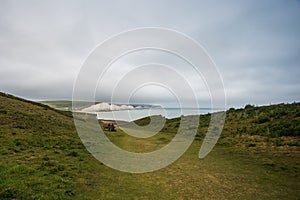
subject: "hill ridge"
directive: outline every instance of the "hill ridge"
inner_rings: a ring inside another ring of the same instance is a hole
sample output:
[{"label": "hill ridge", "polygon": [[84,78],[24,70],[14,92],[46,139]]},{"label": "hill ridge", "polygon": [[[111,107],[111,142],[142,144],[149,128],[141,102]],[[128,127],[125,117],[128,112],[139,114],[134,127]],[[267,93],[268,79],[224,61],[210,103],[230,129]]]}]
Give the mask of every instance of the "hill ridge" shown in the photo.
[{"label": "hill ridge", "polygon": [[2,92],[0,92],[0,96],[5,97],[11,99],[17,100],[23,102],[28,103],[33,105],[42,107],[49,110],[52,110],[60,114],[64,115],[68,117],[72,117],[72,113],[69,111],[64,111],[56,109],[42,103],[34,101],[32,101],[19,97],[6,93]]}]

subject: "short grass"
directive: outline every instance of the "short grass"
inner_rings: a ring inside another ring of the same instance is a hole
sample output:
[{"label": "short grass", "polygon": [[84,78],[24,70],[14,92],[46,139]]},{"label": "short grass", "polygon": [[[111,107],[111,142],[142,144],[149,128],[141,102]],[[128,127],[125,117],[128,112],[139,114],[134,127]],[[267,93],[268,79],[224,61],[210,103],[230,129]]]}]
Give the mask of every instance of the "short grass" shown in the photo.
[{"label": "short grass", "polygon": [[[185,154],[174,163],[167,167],[151,173],[139,174],[133,174],[117,171],[104,165],[87,152],[76,133],[72,119],[68,113],[60,112],[50,108],[0,94],[0,199],[300,199],[300,164],[299,135],[297,135],[297,126],[290,132],[284,125],[294,120],[299,120],[298,111],[300,105],[280,105],[288,114],[280,113],[278,118],[269,116],[269,120],[257,121],[258,117],[279,108],[266,107],[263,113],[257,108],[249,108],[257,111],[258,116],[250,117],[245,109],[229,111],[225,127],[218,144],[208,156],[201,160],[197,156],[209,122],[209,115],[202,116],[196,139]],[[129,151],[140,152],[145,152],[157,149],[168,143],[174,137],[179,120],[168,120],[161,133],[146,139],[138,139],[127,135],[118,128],[116,132],[106,132],[107,136],[117,145]],[[278,132],[272,136],[271,123],[281,123],[283,132],[288,132],[288,135]],[[251,133],[252,128],[265,130],[269,127],[269,131]],[[136,123],[147,124],[147,118]]]}]

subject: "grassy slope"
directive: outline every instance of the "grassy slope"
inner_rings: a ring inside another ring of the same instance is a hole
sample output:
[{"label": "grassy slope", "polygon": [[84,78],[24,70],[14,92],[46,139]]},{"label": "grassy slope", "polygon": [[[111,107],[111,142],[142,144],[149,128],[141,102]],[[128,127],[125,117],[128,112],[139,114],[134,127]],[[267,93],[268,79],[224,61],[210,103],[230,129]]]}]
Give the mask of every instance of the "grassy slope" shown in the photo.
[{"label": "grassy slope", "polygon": [[[60,100],[62,101],[41,101],[40,103],[56,109],[66,111],[71,111],[72,109],[72,101],[64,101]],[[75,109],[81,109],[92,105],[95,103],[90,102],[80,101],[75,101]]]},{"label": "grassy slope", "polygon": [[48,106],[52,107],[56,109],[71,110],[72,106],[72,101],[43,101],[39,102],[41,103]]},{"label": "grassy slope", "polygon": [[[140,174],[130,174],[116,171],[107,167],[96,160],[86,151],[76,133],[72,119],[68,113],[56,111],[48,107],[14,98],[0,95],[0,199],[164,199],[295,199],[299,199],[300,177],[299,132],[298,127],[300,106],[297,104],[258,108],[248,107],[244,110],[232,110],[228,112],[226,124],[219,143],[209,155],[203,160],[198,160],[198,152],[209,121],[209,115],[202,116],[199,130],[196,139],[187,152],[178,160],[170,166],[152,173]],[[127,150],[143,152],[159,148],[172,139],[178,125],[178,119],[168,120],[162,132],[148,139],[138,139],[127,136],[120,130],[107,134],[116,144]],[[142,124],[147,123],[147,118],[136,122]]]}]

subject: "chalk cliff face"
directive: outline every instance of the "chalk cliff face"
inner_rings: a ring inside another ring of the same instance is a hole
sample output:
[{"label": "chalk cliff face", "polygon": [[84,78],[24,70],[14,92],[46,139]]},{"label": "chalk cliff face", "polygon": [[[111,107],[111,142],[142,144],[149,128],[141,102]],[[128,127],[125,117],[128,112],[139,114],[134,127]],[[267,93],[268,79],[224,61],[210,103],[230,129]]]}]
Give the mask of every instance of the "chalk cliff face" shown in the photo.
[{"label": "chalk cliff face", "polygon": [[110,104],[103,102],[104,103],[99,103],[83,109],[80,111],[87,112],[94,112],[107,111],[111,111],[126,110],[130,110],[135,109],[133,106],[129,105],[118,105]]}]

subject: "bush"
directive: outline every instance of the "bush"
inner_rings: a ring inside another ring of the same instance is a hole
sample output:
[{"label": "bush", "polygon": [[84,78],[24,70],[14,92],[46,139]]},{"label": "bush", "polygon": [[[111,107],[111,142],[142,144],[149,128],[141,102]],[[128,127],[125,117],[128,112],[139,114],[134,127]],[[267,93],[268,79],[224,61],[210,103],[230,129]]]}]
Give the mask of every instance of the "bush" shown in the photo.
[{"label": "bush", "polygon": [[293,120],[291,121],[285,121],[273,123],[268,126],[272,137],[283,136],[300,136],[300,125],[299,120]]},{"label": "bush", "polygon": [[270,121],[270,118],[267,116],[261,116],[256,120],[254,121],[259,124],[260,124]]},{"label": "bush", "polygon": [[249,109],[254,108],[254,105],[247,104],[246,106],[245,104],[245,109]]}]

